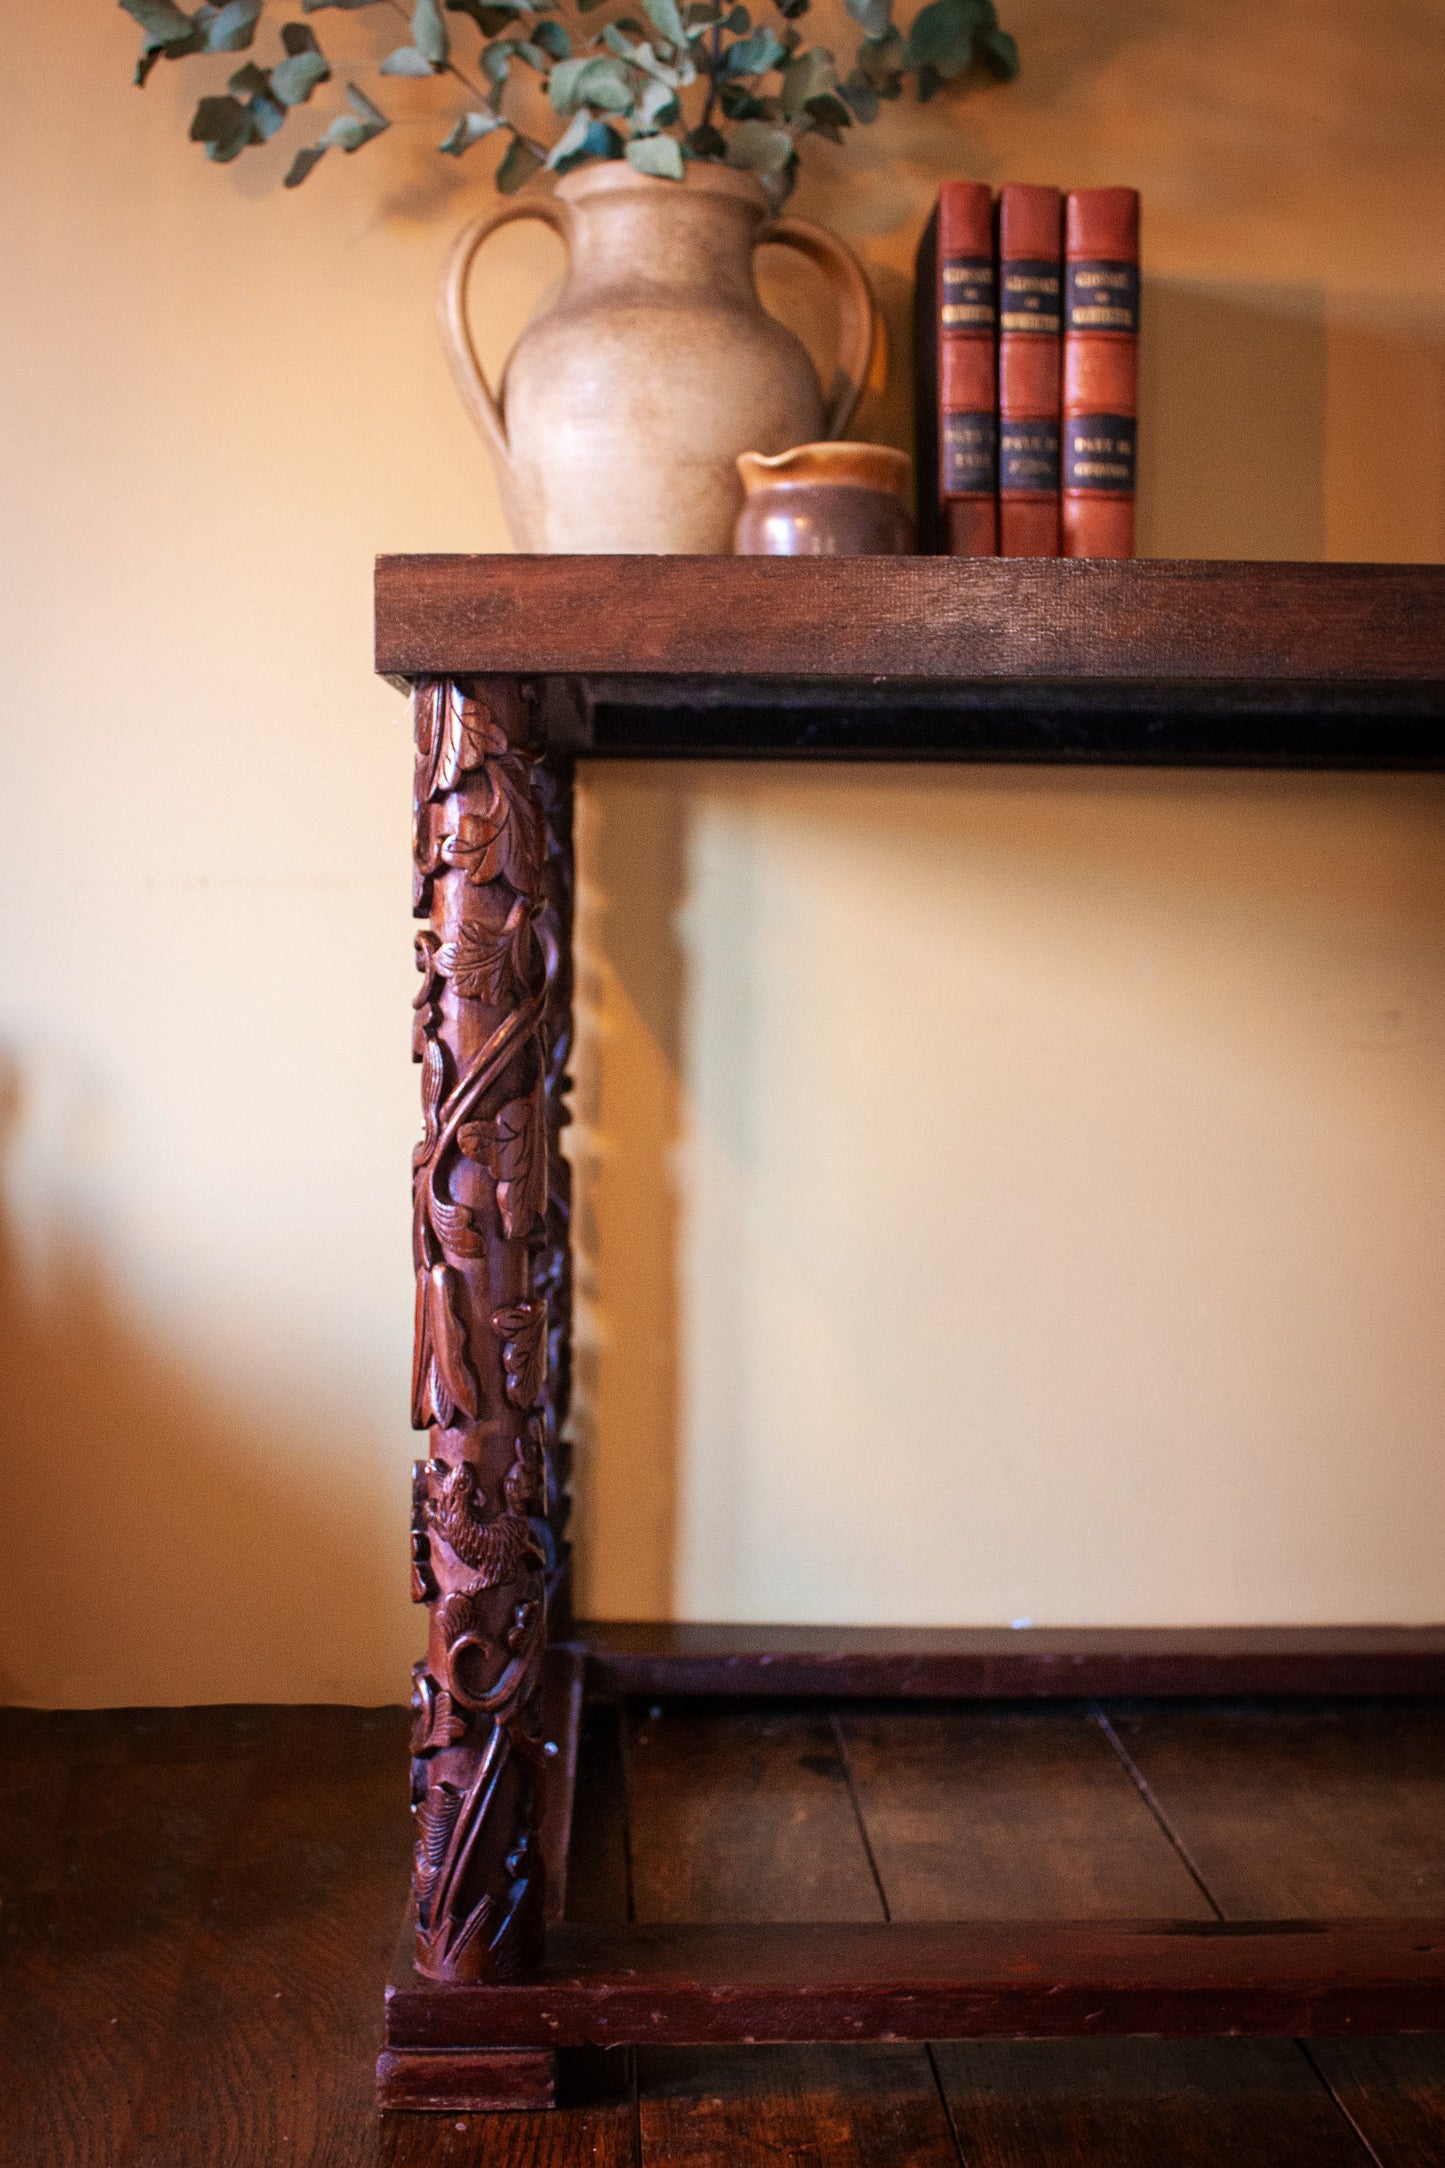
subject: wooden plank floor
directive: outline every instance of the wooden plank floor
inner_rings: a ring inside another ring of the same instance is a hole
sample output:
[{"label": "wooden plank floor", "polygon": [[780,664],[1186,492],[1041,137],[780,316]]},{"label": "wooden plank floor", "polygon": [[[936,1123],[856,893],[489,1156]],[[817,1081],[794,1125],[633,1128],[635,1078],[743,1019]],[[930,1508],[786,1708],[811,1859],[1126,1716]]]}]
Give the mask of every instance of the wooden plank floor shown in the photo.
[{"label": "wooden plank floor", "polygon": [[[1445,2041],[1103,2042],[668,2051],[578,2059],[566,2073],[573,2104],[559,2115],[375,2116],[370,2069],[408,1864],[403,1711],[275,1708],[0,1715],[0,2161],[4,2168],[469,2168],[845,2168],[1213,2168],[1445,2168]],[[1420,1914],[1445,1911],[1445,1709],[1436,1704],[797,1706],[674,1703],[588,1713],[569,1912],[581,1920],[771,1920]]]}]

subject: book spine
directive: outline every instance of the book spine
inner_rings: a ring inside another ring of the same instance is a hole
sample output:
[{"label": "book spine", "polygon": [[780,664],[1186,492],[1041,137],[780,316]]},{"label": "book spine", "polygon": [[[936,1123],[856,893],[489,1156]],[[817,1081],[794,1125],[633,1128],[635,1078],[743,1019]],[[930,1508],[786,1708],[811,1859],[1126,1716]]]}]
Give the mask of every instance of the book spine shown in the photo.
[{"label": "book spine", "polygon": [[939,552],[955,556],[996,555],[997,425],[995,398],[997,291],[991,190],[981,184],[944,183],[938,204],[934,331],[937,359],[937,467],[940,510]]},{"label": "book spine", "polygon": [[1015,183],[1000,190],[998,218],[1000,299],[999,368],[999,508],[1001,556],[1057,556],[1060,548],[1060,400],[1062,308],[1061,193],[1054,187]]},{"label": "book spine", "polygon": [[1078,190],[1068,196],[1065,217],[1065,260],[1063,546],[1065,556],[1127,558],[1134,555],[1139,297],[1139,196],[1133,189]]},{"label": "book spine", "polygon": [[917,548],[920,554],[945,553],[940,495],[939,447],[937,295],[938,271],[938,213],[936,205],[923,231],[916,254],[913,301],[914,455]]}]

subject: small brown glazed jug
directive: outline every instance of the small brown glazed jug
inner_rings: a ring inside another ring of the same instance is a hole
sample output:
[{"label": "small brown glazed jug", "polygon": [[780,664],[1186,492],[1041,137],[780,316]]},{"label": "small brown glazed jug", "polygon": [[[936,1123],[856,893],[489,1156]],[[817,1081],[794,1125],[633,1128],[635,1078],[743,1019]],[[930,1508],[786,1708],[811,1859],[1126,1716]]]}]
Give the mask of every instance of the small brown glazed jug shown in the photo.
[{"label": "small brown glazed jug", "polygon": [[747,495],[733,537],[735,554],[908,555],[914,550],[914,529],[909,507],[912,464],[906,454],[890,447],[852,442],[816,442],[770,456],[755,452],[743,453],[736,462]]}]

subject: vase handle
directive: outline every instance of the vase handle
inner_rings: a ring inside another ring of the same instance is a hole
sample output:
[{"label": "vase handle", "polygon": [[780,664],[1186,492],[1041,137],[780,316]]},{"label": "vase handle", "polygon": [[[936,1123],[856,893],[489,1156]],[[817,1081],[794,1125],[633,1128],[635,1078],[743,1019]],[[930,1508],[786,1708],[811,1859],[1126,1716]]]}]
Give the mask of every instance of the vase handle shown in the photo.
[{"label": "vase handle", "polygon": [[483,242],[502,225],[524,218],[537,219],[565,238],[563,208],[547,196],[502,205],[476,219],[458,234],[445,266],[438,296],[439,321],[443,346],[458,394],[504,472],[510,470],[510,453],[503,414],[481,368],[466,316],[466,293],[473,261]]},{"label": "vase handle", "polygon": [[829,440],[841,437],[852,418],[868,378],[880,330],[878,315],[865,274],[854,253],[833,234],[805,220],[782,216],[765,222],[758,230],[755,245],[772,244],[795,248],[821,270],[834,293],[840,309],[840,346],[836,380],[842,379],[827,413],[825,435]]}]

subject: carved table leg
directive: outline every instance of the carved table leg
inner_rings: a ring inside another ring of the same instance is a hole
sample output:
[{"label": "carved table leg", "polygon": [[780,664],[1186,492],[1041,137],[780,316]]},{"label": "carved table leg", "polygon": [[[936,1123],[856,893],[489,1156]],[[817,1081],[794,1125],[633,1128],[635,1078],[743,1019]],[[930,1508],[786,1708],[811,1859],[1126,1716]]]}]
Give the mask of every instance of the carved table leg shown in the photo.
[{"label": "carved table leg", "polygon": [[562,1094],[557,1054],[567,941],[564,773],[549,771],[528,746],[531,700],[515,679],[423,684],[416,693],[416,892],[418,969],[414,1054],[422,1065],[424,1135],[414,1155],[415,1347],[412,1422],[430,1432],[430,1458],[416,1464],[413,1499],[413,1597],[431,1606],[428,1658],[415,1672],[416,1972],[439,1983],[485,1982],[516,1977],[540,1959],[544,1900],[538,1828],[546,1745],[541,1734],[540,1686],[546,1639],[546,1581],[559,1534],[546,1465],[561,1414],[548,1383],[549,1340],[566,1325],[562,1307],[549,1331],[548,1298],[566,1300],[565,1189],[548,1177]]}]

